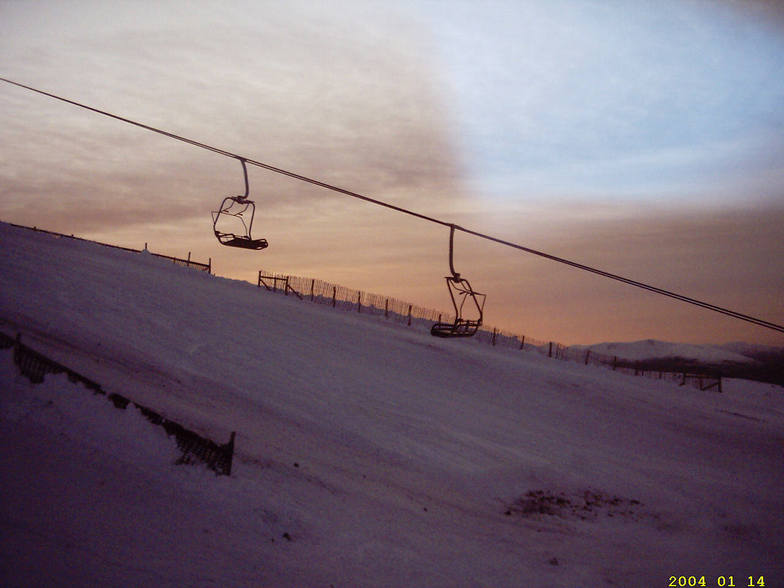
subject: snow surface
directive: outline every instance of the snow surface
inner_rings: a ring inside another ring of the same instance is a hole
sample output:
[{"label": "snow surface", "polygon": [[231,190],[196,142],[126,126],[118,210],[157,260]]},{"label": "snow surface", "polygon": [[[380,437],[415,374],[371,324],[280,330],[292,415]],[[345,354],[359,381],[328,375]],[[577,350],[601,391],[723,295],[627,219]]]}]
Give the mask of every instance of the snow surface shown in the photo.
[{"label": "snow surface", "polygon": [[753,359],[749,357],[724,346],[701,345],[667,342],[649,339],[644,341],[603,343],[586,346],[574,346],[578,347],[589,348],[594,352],[609,356],[615,356],[622,359],[635,360],[678,358],[712,364],[725,362],[742,363],[753,363]]},{"label": "snow surface", "polygon": [[0,351],[0,584],[4,586],[134,586],[666,586],[671,575],[736,576],[765,576],[767,586],[784,586],[784,389],[740,380],[725,381],[722,394],[506,349],[497,349],[468,340],[442,340],[384,319],[335,310],[174,265],[160,259],[0,225],[0,329],[94,380],[222,444],[237,430],[233,476],[216,476],[205,467],[176,465],[175,442],[131,409],[123,411],[60,375],[34,386],[16,372],[10,350]]}]

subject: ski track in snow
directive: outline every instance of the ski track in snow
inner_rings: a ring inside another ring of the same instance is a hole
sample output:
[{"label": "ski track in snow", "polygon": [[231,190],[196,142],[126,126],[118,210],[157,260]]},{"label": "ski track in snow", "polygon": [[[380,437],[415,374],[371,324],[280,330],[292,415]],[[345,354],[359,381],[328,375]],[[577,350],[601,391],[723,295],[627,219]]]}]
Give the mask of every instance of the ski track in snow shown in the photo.
[{"label": "ski track in snow", "polygon": [[198,466],[177,466],[175,442],[130,409],[123,411],[58,375],[35,387],[16,373],[9,350],[1,351],[0,583],[4,585],[309,586],[666,586],[670,575],[765,576],[769,586],[784,585],[784,389],[735,379],[726,382],[721,394],[465,341],[439,340],[420,330],[269,293],[252,285],[192,271],[155,258],[0,225],[0,328],[9,335],[21,330],[25,343],[115,391],[221,443],[237,430],[235,465],[230,479]]}]

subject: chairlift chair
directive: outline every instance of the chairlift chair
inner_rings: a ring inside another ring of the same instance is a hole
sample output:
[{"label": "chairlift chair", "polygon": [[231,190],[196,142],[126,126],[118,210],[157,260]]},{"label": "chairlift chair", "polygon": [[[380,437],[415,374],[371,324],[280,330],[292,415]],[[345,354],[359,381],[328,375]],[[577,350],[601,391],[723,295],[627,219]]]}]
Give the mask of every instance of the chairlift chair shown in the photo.
[{"label": "chairlift chair", "polygon": [[217,211],[212,212],[214,233],[220,244],[228,246],[254,250],[261,250],[267,247],[268,243],[266,239],[254,239],[251,234],[255,210],[255,205],[253,201],[248,199],[249,193],[248,175],[245,160],[240,158],[244,173],[245,191],[244,195],[230,196],[224,198]]},{"label": "chairlift chair", "polygon": [[[473,290],[468,280],[461,277],[459,273],[454,270],[453,259],[453,245],[455,225],[450,225],[450,239],[449,260],[451,275],[445,277],[455,313],[455,322],[437,322],[431,326],[431,335],[444,338],[459,337],[470,337],[474,335],[482,324],[483,311],[486,295]],[[470,298],[471,302],[466,309],[466,303]]]}]

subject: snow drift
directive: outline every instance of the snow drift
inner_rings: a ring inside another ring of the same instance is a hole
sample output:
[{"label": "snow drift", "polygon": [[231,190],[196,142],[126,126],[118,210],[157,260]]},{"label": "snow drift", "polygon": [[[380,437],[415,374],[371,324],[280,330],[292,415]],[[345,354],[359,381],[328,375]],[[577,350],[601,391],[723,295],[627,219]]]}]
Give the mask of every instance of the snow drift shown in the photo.
[{"label": "snow drift", "polygon": [[270,293],[251,285],[181,268],[152,257],[39,234],[0,224],[0,328],[9,334],[21,331],[29,345],[87,376],[211,438],[224,439],[237,430],[234,469],[231,477],[217,477],[205,468],[175,465],[176,447],[156,428],[57,375],[35,387],[16,373],[8,352],[0,352],[0,473],[0,531],[3,537],[0,578],[3,585],[137,585],[180,586],[321,585],[666,586],[670,576],[735,577],[737,586],[753,574],[775,585],[784,579],[784,479],[784,396],[780,387],[740,381],[725,382],[723,395],[549,359],[536,354],[494,349],[467,341],[441,340],[383,319],[347,313]]}]

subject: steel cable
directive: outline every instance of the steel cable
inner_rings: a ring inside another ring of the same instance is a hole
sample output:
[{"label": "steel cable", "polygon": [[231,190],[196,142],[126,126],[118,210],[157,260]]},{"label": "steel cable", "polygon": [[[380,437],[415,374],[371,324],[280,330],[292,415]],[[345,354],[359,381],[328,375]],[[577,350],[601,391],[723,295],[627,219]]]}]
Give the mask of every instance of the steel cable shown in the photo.
[{"label": "steel cable", "polygon": [[653,293],[665,296],[769,329],[784,333],[784,326],[715,305],[592,267],[546,253],[426,215],[336,186],[293,172],[242,156],[238,154],[148,125],[72,100],[1,77],[0,81],[115,119],[212,152],[227,157],[234,158],[254,166],[380,206],[430,222],[450,228],[450,266],[451,262],[452,234],[456,230],[559,263],[646,290]]}]

